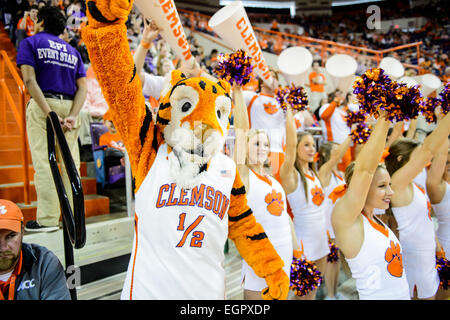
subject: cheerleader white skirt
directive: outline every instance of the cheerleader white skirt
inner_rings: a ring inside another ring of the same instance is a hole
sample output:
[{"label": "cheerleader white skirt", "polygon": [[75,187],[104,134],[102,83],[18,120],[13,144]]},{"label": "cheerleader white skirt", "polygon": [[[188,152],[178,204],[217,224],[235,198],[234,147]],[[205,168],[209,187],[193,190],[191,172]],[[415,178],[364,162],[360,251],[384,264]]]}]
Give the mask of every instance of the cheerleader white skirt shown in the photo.
[{"label": "cheerleader white skirt", "polygon": [[436,262],[434,250],[419,250],[410,252],[404,251],[403,254],[403,262],[407,280],[409,285],[410,293],[411,297],[413,297],[414,289],[416,286],[417,292],[417,297],[421,299],[431,297],[437,293],[440,281],[438,273],[436,269]]},{"label": "cheerleader white skirt", "polygon": [[300,248],[303,243],[304,254],[307,260],[315,261],[329,254],[330,250],[328,244],[328,237],[326,231],[326,220],[325,213],[321,212],[320,214],[316,214],[312,217],[305,215],[295,215],[293,222],[295,227],[296,234]]}]

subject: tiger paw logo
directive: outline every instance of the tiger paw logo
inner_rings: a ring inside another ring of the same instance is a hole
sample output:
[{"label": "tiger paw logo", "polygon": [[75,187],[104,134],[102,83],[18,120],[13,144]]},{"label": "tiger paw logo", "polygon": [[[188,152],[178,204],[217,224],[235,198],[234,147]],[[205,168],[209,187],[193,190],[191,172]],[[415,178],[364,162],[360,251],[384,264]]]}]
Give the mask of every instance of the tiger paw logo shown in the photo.
[{"label": "tiger paw logo", "polygon": [[279,191],[278,194],[274,188],[272,192],[267,194],[265,198],[265,202],[267,203],[267,209],[272,215],[279,216],[281,215],[284,209],[284,203],[282,199],[282,195]]},{"label": "tiger paw logo", "polygon": [[311,188],[311,193],[313,197],[312,200],[313,203],[318,206],[322,203],[324,199],[324,195],[323,191],[320,187],[316,186],[312,189]]},{"label": "tiger paw logo", "polygon": [[6,206],[0,206],[0,215],[3,215],[7,213]]},{"label": "tiger paw logo", "polygon": [[265,111],[269,114],[273,114],[277,112],[278,110],[276,105],[269,102],[270,103],[263,104],[264,108]]},{"label": "tiger paw logo", "polygon": [[400,251],[400,244],[395,244],[391,239],[390,243],[390,247],[386,250],[385,257],[385,259],[388,263],[387,269],[389,273],[390,274],[395,277],[401,277],[403,273],[403,270],[402,255]]}]

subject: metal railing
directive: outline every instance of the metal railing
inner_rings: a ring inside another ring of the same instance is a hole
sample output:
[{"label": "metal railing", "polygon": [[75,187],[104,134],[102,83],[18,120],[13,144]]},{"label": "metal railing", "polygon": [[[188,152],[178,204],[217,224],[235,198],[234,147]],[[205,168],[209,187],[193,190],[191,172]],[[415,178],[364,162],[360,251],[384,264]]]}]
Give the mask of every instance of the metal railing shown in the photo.
[{"label": "metal railing", "polygon": [[[84,203],[84,199],[81,180],[74,162],[58,118],[57,114],[53,111],[49,113],[46,123],[47,131],[48,157],[61,208],[63,227],[64,249],[66,273],[66,277],[69,276],[67,270],[70,266],[74,266],[74,255],[73,248],[79,249],[85,246],[86,238],[85,211]],[[70,181],[73,198],[73,212],[64,186],[58,166],[56,155],[56,140],[60,148],[66,171]],[[69,288],[72,300],[77,300],[76,288]]]},{"label": "metal railing", "polygon": [[[28,145],[26,129],[26,107],[27,93],[26,88],[22,80],[15,67],[4,50],[0,50],[0,134],[4,135],[8,135],[9,133],[7,117],[7,106],[9,105],[20,130],[20,142],[22,157],[22,163],[24,182],[23,180],[24,196],[24,204],[31,204],[30,188],[30,180],[29,167],[30,161],[28,151]],[[11,75],[19,94],[19,100],[17,105],[8,86],[5,71],[5,66]]]},{"label": "metal railing", "polygon": [[[269,37],[276,41],[276,38],[281,38],[284,44],[288,43],[293,46],[303,46],[317,50],[322,62],[322,66],[325,66],[328,55],[339,54],[347,54],[356,58],[360,57],[373,61],[378,65],[386,54],[399,52],[403,50],[408,49],[415,51],[415,56],[418,63],[421,55],[420,48],[423,42],[416,42],[395,47],[383,50],[378,50],[355,46],[332,41],[325,40],[304,36],[297,35],[281,32],[265,29],[254,26],[253,29],[259,39],[259,40],[264,37]],[[190,15],[191,14],[208,20],[211,18],[209,15],[203,14],[197,12],[195,13],[189,10],[179,8],[178,11],[182,14]],[[422,74],[426,71],[418,65],[407,64],[402,62],[405,68],[415,69],[418,74]],[[223,46],[227,47],[229,46],[219,43]],[[209,38],[214,38],[210,36]]]}]

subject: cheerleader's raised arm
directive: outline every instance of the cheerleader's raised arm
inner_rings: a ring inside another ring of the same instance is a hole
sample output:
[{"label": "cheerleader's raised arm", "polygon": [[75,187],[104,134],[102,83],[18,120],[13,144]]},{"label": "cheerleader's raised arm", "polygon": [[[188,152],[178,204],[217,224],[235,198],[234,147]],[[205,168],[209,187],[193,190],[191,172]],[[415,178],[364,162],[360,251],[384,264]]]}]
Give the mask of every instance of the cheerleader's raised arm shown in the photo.
[{"label": "cheerleader's raised arm", "polygon": [[374,175],[379,164],[380,159],[385,146],[385,143],[389,126],[389,121],[385,119],[383,112],[379,118],[368,141],[363,147],[355,162],[354,167],[353,174],[346,193],[341,200],[336,203],[332,215],[332,223],[336,236],[336,241],[338,246],[343,252],[346,257],[354,257],[359,251],[364,239],[364,235],[355,230],[358,229],[357,218],[360,217],[367,200],[369,189]]}]

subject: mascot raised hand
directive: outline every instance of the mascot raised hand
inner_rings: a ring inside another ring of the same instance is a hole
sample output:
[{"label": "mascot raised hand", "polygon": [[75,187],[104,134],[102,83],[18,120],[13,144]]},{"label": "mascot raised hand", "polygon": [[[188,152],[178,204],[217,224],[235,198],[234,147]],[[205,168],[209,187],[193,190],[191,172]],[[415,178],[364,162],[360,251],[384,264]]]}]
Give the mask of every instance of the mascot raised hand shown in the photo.
[{"label": "mascot raised hand", "polygon": [[231,108],[230,87],[228,83],[200,77],[187,78],[177,69],[170,74],[170,84],[163,93],[156,119],[152,119],[152,114],[147,108],[128,43],[125,23],[133,3],[126,0],[88,0],[87,5],[88,25],[82,29],[82,36],[87,48],[93,68],[111,112],[113,120],[122,137],[129,156],[135,183],[135,227],[134,242],[121,299],[225,299],[224,245],[228,237],[233,240],[240,254],[254,270],[257,275],[265,278],[268,286],[262,293],[263,299],[286,299],[289,288],[289,278],[282,269],[283,263],[247,204],[246,193],[233,160],[221,153],[228,130]]}]

